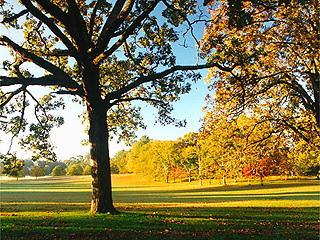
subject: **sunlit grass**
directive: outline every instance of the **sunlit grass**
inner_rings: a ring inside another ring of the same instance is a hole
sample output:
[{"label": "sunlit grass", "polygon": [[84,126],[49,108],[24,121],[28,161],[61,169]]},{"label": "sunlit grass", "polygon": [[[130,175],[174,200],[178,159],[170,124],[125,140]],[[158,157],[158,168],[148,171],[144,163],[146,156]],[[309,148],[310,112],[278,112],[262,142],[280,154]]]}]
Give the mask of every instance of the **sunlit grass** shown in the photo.
[{"label": "sunlit grass", "polygon": [[18,180],[1,180],[2,239],[108,239],[163,239],[282,239],[318,239],[319,235],[317,220],[319,216],[319,183],[314,180],[274,180],[266,181],[266,186],[260,186],[258,182],[252,182],[250,186],[245,182],[232,183],[228,186],[221,186],[217,180],[210,185],[208,181],[201,186],[196,182],[171,183],[153,182],[134,175],[114,175],[113,180],[115,206],[123,213],[116,216],[102,214],[98,215],[89,214],[91,193],[90,177],[86,176],[76,177],[62,177]]}]

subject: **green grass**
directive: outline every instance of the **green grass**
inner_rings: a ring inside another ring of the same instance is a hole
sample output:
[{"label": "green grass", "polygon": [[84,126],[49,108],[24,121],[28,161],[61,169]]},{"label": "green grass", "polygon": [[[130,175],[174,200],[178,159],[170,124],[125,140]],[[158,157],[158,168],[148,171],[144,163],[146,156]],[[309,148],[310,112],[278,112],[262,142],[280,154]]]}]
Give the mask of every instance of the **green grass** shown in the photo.
[{"label": "green grass", "polygon": [[89,213],[91,193],[90,184],[90,178],[86,176],[76,177],[56,177],[36,179],[6,180],[1,180],[1,229],[1,239],[67,239],[222,239],[319,239],[319,231],[317,221],[319,217],[319,182],[315,180],[274,180],[266,181],[266,186],[260,186],[257,181],[248,186],[246,182],[233,183],[229,186],[221,186],[215,181],[211,186],[206,181],[203,186],[199,186],[197,182],[187,183],[169,183],[151,182],[134,175],[115,175],[113,178],[115,206],[123,213],[119,215],[110,215],[104,214],[94,215]]}]

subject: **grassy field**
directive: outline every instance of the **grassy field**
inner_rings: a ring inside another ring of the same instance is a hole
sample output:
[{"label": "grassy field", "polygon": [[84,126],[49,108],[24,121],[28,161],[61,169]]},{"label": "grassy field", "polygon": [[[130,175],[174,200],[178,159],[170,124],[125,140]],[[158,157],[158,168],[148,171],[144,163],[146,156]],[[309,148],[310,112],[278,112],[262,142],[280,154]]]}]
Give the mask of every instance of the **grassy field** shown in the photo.
[{"label": "grassy field", "polygon": [[245,182],[233,183],[229,186],[221,186],[215,181],[211,186],[207,181],[200,187],[197,182],[187,183],[169,183],[151,182],[134,175],[113,175],[113,181],[115,206],[123,213],[119,215],[110,215],[104,214],[94,215],[89,213],[91,193],[89,176],[73,177],[53,177],[37,179],[22,179],[18,181],[6,179],[1,179],[1,239],[5,240],[24,239],[51,239],[123,239],[127,240],[136,239],[263,239],[299,239],[303,240],[312,239],[319,239],[319,226],[317,222],[319,215],[319,181],[313,180],[267,180],[265,186],[260,186],[258,182],[249,185]]}]

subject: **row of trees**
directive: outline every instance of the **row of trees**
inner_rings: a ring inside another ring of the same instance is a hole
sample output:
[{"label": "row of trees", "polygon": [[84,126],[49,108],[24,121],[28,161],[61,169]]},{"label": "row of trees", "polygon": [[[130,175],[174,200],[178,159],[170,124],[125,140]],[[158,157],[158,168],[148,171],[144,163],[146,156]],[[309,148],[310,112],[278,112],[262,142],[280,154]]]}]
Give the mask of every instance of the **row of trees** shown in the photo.
[{"label": "row of trees", "polygon": [[189,133],[175,141],[167,141],[153,140],[145,136],[135,143],[129,151],[119,151],[111,160],[111,168],[114,173],[124,173],[131,172],[145,175],[156,181],[158,180],[167,182],[197,179],[201,185],[203,179],[211,179],[216,178],[221,179],[222,184],[226,184],[227,179],[231,179],[236,180],[240,178],[260,178],[263,185],[264,176],[273,175],[281,175],[285,176],[294,175],[315,175],[319,174],[320,151],[303,141],[294,142],[284,134],[276,134],[264,139],[260,137],[269,132],[271,126],[267,124],[257,126],[255,118],[242,115],[236,120],[227,119],[223,116],[219,119],[211,120],[208,113],[202,132],[197,133]]},{"label": "row of trees", "polygon": [[70,159],[63,161],[50,162],[46,161],[38,161],[35,163],[34,161],[27,159],[28,160],[15,159],[20,164],[16,164],[15,168],[7,168],[6,165],[0,164],[0,174],[4,174],[10,177],[20,178],[28,175],[34,177],[47,176],[45,175],[56,176],[61,176],[70,175],[68,176],[77,175],[91,175],[91,168],[89,162],[89,155],[82,156],[78,155],[80,156],[70,158]]}]

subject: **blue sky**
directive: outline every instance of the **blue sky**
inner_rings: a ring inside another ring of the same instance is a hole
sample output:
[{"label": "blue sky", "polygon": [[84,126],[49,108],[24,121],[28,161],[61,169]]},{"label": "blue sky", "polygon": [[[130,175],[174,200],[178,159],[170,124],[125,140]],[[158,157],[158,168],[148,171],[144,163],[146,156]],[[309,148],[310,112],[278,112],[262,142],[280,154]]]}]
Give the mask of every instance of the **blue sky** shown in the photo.
[{"label": "blue sky", "polygon": [[[188,120],[186,128],[178,128],[169,125],[165,126],[158,124],[154,125],[156,112],[151,106],[145,105],[142,109],[142,115],[147,126],[146,130],[141,129],[137,133],[138,139],[144,135],[146,135],[153,139],[162,140],[175,140],[180,137],[189,132],[197,132],[201,126],[200,120],[204,115],[202,108],[205,103],[205,97],[209,92],[206,85],[202,79],[198,83],[194,83],[190,93],[182,96],[179,102],[174,103],[174,110],[172,114],[175,118]],[[85,109],[76,103],[71,102],[72,97],[65,97],[66,103],[66,109],[58,113],[65,118],[65,124],[59,128],[52,131],[51,138],[53,143],[56,147],[56,152],[60,160],[68,159],[73,156],[82,155],[89,152],[89,146],[81,146],[80,141],[87,138],[84,132],[84,128],[78,115],[82,113]],[[188,49],[181,47],[177,52],[177,63],[191,65],[195,64],[198,60],[194,43],[192,43]],[[9,145],[9,136],[4,136],[3,132],[0,132],[0,152],[5,154]],[[117,144],[115,140],[110,143],[110,155],[112,156],[121,149],[128,149],[124,143]],[[0,34],[6,35],[14,40],[17,36],[14,31],[6,29],[0,25]],[[0,47],[0,64],[4,60],[8,59],[8,52],[2,47]],[[16,147],[12,150],[18,151],[20,158],[27,158],[30,154]],[[203,26],[199,26],[195,31],[197,37],[201,38],[203,31]],[[207,72],[204,70],[201,72],[204,78]],[[0,75],[5,75],[4,71],[0,69]]]}]

